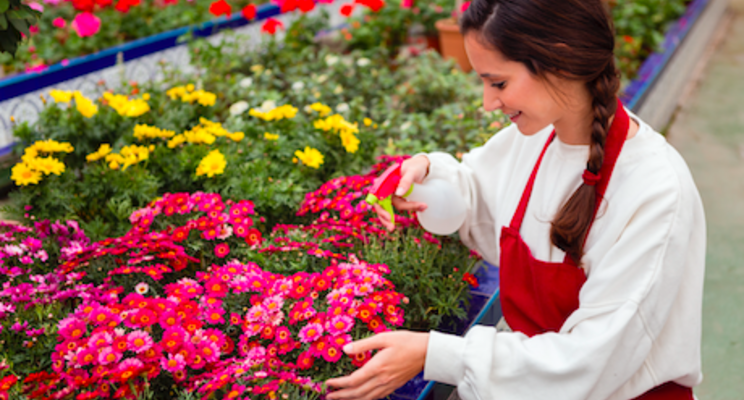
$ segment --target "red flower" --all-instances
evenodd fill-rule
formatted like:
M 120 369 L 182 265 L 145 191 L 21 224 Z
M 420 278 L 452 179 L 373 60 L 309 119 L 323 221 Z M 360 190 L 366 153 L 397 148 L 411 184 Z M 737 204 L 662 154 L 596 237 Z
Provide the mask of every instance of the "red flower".
M 210 13 L 216 16 L 220 16 L 225 14 L 229 17 L 232 11 L 231 6 L 224 0 L 219 0 L 212 3 L 209 8 Z
M 340 11 L 341 15 L 345 16 L 346 17 L 350 17 L 354 10 L 354 5 L 352 4 L 345 4 L 341 6 Z
M 9 375 L 0 380 L 0 391 L 8 391 L 18 380 L 18 378 L 14 375 Z
M 188 227 L 177 227 L 171 236 L 171 239 L 175 242 L 180 242 L 188 238 L 190 230 Z
M 245 240 L 248 245 L 251 245 L 260 244 L 262 240 L 262 236 L 260 231 L 259 230 L 254 228 L 254 229 L 249 230 Z
M 357 367 L 361 367 L 368 362 L 371 357 L 371 353 L 372 352 L 368 351 L 363 353 L 359 353 L 353 356 L 351 356 L 352 360 L 352 364 Z
M 114 8 L 118 11 L 124 13 L 128 12 L 131 7 L 136 6 L 140 4 L 140 0 L 119 0 Z
M 384 0 L 355 0 L 355 3 L 363 5 L 369 8 L 374 12 L 378 12 L 385 4 Z
M 77 10 L 79 11 L 86 12 L 92 12 L 94 8 L 95 4 L 94 0 L 72 0 L 73 7 Z
M 284 0 L 281 4 L 280 9 L 282 13 L 287 13 L 293 11 L 298 8 L 298 1 L 296 0 Z
M 474 288 L 478 288 L 479 284 L 478 280 L 473 274 L 469 273 L 465 273 L 463 276 L 463 281 L 467 282 L 469 284 Z
M 313 10 L 315 6 L 315 2 L 312 0 L 299 0 L 298 3 L 298 8 L 304 13 L 306 13 Z
M 256 17 L 257 11 L 256 6 L 253 4 L 249 4 L 243 8 L 242 11 L 243 16 L 248 20 L 252 20 Z
M 276 19 L 272 18 L 267 18 L 261 28 L 262 32 L 267 33 L 273 35 L 276 33 L 277 28 L 281 28 L 281 29 L 285 28 L 282 22 Z

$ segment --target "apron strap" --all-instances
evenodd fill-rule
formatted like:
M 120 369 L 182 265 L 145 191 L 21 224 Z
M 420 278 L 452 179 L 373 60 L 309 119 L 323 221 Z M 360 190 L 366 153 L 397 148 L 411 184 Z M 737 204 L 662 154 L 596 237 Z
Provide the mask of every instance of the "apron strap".
M 539 167 L 546 152 L 550 144 L 556 136 L 555 130 L 553 130 L 546 143 L 537 161 L 529 178 L 527 185 L 519 202 L 518 207 L 513 216 L 510 227 L 518 231 L 519 231 L 526 212 L 527 207 L 530 199 L 536 177 Z

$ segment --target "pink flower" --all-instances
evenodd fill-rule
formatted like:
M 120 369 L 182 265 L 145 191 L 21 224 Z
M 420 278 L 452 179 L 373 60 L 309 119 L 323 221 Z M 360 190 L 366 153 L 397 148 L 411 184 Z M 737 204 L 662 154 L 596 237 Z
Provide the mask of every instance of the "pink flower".
M 32 9 L 43 13 L 44 9 L 43 5 L 40 4 L 35 2 L 29 2 L 27 5 Z
M 152 347 L 154 343 L 153 339 L 150 336 L 147 332 L 141 330 L 137 330 L 130 333 L 127 337 L 130 351 L 131 350 L 138 354 L 146 351 Z
M 275 340 L 279 343 L 285 343 L 291 340 L 291 333 L 287 327 L 285 326 L 281 326 L 277 328 L 275 335 Z
M 135 292 L 139 293 L 140 294 L 145 294 L 149 291 L 149 287 L 147 283 L 143 282 L 141 282 L 135 286 Z
M 180 354 L 169 354 L 167 359 L 163 358 L 161 361 L 161 367 L 167 371 L 174 373 L 177 371 L 183 370 L 186 364 L 184 357 Z
M 213 362 L 217 361 L 220 355 L 220 350 L 216 343 L 206 340 L 200 343 L 197 347 L 197 353 L 203 357 L 205 361 L 209 362 Z
M 321 325 L 317 323 L 311 323 L 302 328 L 299 333 L 299 337 L 301 342 L 305 343 L 309 343 L 314 341 L 318 339 L 323 333 L 323 329 Z
M 80 339 L 86 332 L 86 325 L 83 321 L 79 320 L 74 317 L 69 317 L 60 321 L 59 326 L 59 334 L 62 335 L 65 339 L 74 340 Z
M 84 12 L 77 15 L 74 19 L 72 23 L 72 27 L 80 37 L 86 37 L 94 35 L 100 30 L 101 23 L 100 19 L 96 16 L 89 12 Z
M 229 246 L 227 243 L 221 243 L 215 247 L 215 255 L 220 258 L 223 258 L 228 255 L 230 251 Z
M 339 361 L 342 355 L 342 353 L 339 348 L 329 344 L 325 348 L 323 352 L 323 357 L 326 361 L 335 363 L 335 362 Z
M 328 332 L 332 335 L 340 335 L 346 333 L 353 328 L 354 324 L 354 319 L 347 315 L 339 315 L 332 318 L 328 324 Z

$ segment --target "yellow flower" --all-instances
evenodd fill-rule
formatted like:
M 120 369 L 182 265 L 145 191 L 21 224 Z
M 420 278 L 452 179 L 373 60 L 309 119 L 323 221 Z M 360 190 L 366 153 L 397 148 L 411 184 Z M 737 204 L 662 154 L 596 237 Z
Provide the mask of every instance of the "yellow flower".
M 252 66 L 251 65 L 250 70 L 253 72 L 257 74 L 260 74 L 264 69 L 263 65 L 257 64 Z
M 183 102 L 193 103 L 195 101 L 204 106 L 213 106 L 216 101 L 216 94 L 202 90 L 194 90 L 195 88 L 193 84 L 189 84 L 185 86 L 178 86 L 170 89 L 165 93 L 173 100 L 179 99 Z
M 37 158 L 28 163 L 29 167 L 33 169 L 46 175 L 53 174 L 60 176 L 65 170 L 65 164 L 55 158 L 51 157 L 44 157 L 42 158 Z
M 21 162 L 16 164 L 12 169 L 11 179 L 19 186 L 26 186 L 30 184 L 37 184 L 41 181 L 42 176 L 41 172 L 36 171 L 32 169 L 25 163 Z
M 87 118 L 91 118 L 93 116 L 98 113 L 98 108 L 91 100 L 84 96 L 79 91 L 75 91 L 73 94 L 75 101 L 77 110 L 84 116 Z
M 278 121 L 282 119 L 290 119 L 295 117 L 298 109 L 290 105 L 285 105 L 276 107 L 266 112 L 256 109 L 250 109 L 249 115 L 262 119 L 266 121 Z
M 86 156 L 86 161 L 91 162 L 97 161 L 103 158 L 107 155 L 112 152 L 111 146 L 108 144 L 102 144 L 97 151 Z
M 202 159 L 199 165 L 196 170 L 196 175 L 199 176 L 206 175 L 211 178 L 216 175 L 223 174 L 227 163 L 225 157 L 221 154 L 219 150 L 213 150 L 206 156 Z
M 372 120 L 369 118 L 364 118 L 363 121 L 364 125 L 368 127 L 372 125 Z
M 354 153 L 358 150 L 358 146 L 360 142 L 356 136 L 352 133 L 348 131 L 343 131 L 340 135 L 342 142 L 342 144 L 348 153 Z
M 37 152 L 50 153 L 63 152 L 70 153 L 74 151 L 73 146 L 68 142 L 58 142 L 54 140 L 48 139 L 50 140 L 43 140 L 37 141 L 26 149 L 25 148 L 26 152 Z
M 264 134 L 264 138 L 267 140 L 275 141 L 278 140 L 279 136 L 278 134 L 272 134 L 268 132 L 265 132 Z
M 319 112 L 319 117 L 324 117 L 331 113 L 332 109 L 328 106 L 318 102 L 315 103 L 311 105 L 310 104 L 310 109 Z
M 125 170 L 130 166 L 145 160 L 149 159 L 150 150 L 145 146 L 133 145 L 123 147 L 119 153 L 106 154 L 105 161 L 109 163 L 109 167 L 114 170 L 120 169 Z
M 143 124 L 137 124 L 134 129 L 134 136 L 139 140 L 162 138 L 165 139 L 175 136 L 175 132 L 173 131 L 161 129 L 156 127 Z
M 185 142 L 186 140 L 185 136 L 181 134 L 175 136 L 170 140 L 169 141 L 168 140 L 167 147 L 172 149 Z
M 306 146 L 304 151 L 297 150 L 294 154 L 303 164 L 308 166 L 312 168 L 318 169 L 323 163 L 324 157 L 317 149 Z
M 151 110 L 143 95 L 143 99 L 136 99 L 130 100 L 127 96 L 119 94 L 113 94 L 108 92 L 104 92 L 103 97 L 111 108 L 113 108 L 119 115 L 127 117 L 137 117 L 142 115 Z
M 229 135 L 228 136 L 230 139 L 236 142 L 238 142 L 244 139 L 245 135 L 244 132 L 236 132 Z
M 68 103 L 72 100 L 73 94 L 72 92 L 54 89 L 49 92 L 50 96 L 54 99 L 55 103 Z
M 316 129 L 320 129 L 324 131 L 331 131 L 338 133 L 347 152 L 352 153 L 357 152 L 359 141 L 354 134 L 360 132 L 356 123 L 352 124 L 344 119 L 340 114 L 335 114 L 323 119 L 314 121 L 314 126 Z

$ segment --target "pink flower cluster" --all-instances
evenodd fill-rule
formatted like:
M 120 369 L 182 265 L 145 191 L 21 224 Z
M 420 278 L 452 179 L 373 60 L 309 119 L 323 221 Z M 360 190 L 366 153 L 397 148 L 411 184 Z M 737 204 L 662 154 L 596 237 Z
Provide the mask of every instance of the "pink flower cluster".
M 371 265 L 361 262 L 339 264 L 334 262 L 321 273 L 302 272 L 289 276 L 267 272 L 253 263 L 245 264 L 233 261 L 221 266 L 213 265 L 210 271 L 197 273 L 198 280 L 185 278 L 165 286 L 164 296 L 146 297 L 132 292 L 118 300 L 120 293 L 113 292 L 109 300 L 86 301 L 58 324 L 59 343 L 52 354 L 53 370 L 71 387 L 95 397 L 134 397 L 131 388 L 141 389 L 145 378 L 150 381 L 165 373 L 187 388 L 206 395 L 242 386 L 247 393 L 258 394 L 271 393 L 282 382 L 291 382 L 320 391 L 320 386 L 300 373 L 319 360 L 334 364 L 342 358 L 341 347 L 352 340 L 352 333 L 381 332 L 403 323 L 403 312 L 398 306 L 403 298 L 382 275 L 389 271 L 384 265 Z M 365 363 L 371 354 L 364 354 L 351 360 L 356 366 Z M 247 302 L 234 301 L 245 297 Z M 240 328 L 227 330 L 228 325 Z M 263 382 L 252 386 L 245 383 Z M 247 312 L 241 308 L 246 303 Z

